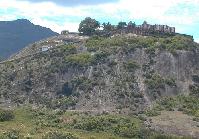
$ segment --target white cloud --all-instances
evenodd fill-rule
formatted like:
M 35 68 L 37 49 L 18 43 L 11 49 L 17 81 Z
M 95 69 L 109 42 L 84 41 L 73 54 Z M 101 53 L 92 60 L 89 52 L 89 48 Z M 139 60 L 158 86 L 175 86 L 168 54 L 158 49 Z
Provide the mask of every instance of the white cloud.
M 58 24 L 52 21 L 49 21 L 38 18 L 33 18 L 35 19 L 31 20 L 31 22 L 37 25 L 45 26 L 46 27 L 50 28 L 54 31 L 60 33 L 61 33 L 62 30 L 69 30 L 73 32 L 77 32 L 77 31 L 79 24 L 80 23 L 67 23 L 67 22 L 62 25 L 58 25 Z
M 198 38 L 194 40 L 196 41 L 195 42 L 199 43 L 199 38 Z
M 199 0 L 121 0 L 115 3 L 110 3 L 98 5 L 88 6 L 67 7 L 56 5 L 55 3 L 49 2 L 33 3 L 24 1 L 10 0 L 1 0 L 0 3 L 1 10 L 6 10 L 9 8 L 14 8 L 18 11 L 13 14 L 0 15 L 0 20 L 11 20 L 15 19 L 20 16 L 20 17 L 24 17 L 30 19 L 33 23 L 48 27 L 55 31 L 59 32 L 64 29 L 67 29 L 71 31 L 77 31 L 78 24 L 80 19 L 77 19 L 71 23 L 70 18 L 75 17 L 83 19 L 88 16 L 95 17 L 101 17 L 109 19 L 122 20 L 126 19 L 132 20 L 136 19 L 147 20 L 151 21 L 154 23 L 166 24 L 178 27 L 177 28 L 177 31 L 183 31 L 182 26 L 195 24 L 199 22 L 198 15 L 199 17 L 199 10 L 192 14 L 187 14 L 186 9 L 183 10 L 185 11 L 181 11 L 180 10 L 181 14 L 176 16 L 175 13 L 171 14 L 166 14 L 172 7 L 176 6 L 181 3 L 185 3 L 192 4 L 199 7 Z M 44 19 L 44 17 L 65 17 L 61 23 L 57 21 Z

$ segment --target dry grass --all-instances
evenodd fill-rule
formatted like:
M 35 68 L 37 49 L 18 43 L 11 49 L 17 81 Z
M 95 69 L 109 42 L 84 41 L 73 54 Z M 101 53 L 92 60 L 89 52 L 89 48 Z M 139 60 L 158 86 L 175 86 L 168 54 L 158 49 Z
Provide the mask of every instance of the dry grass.
M 183 113 L 179 111 L 163 111 L 162 110 L 161 115 L 149 118 L 151 119 L 151 122 L 152 128 L 158 131 L 163 131 L 170 134 L 181 135 L 187 136 L 189 135 L 193 137 L 199 138 L 199 123 L 195 121 L 193 121 L 193 117 Z

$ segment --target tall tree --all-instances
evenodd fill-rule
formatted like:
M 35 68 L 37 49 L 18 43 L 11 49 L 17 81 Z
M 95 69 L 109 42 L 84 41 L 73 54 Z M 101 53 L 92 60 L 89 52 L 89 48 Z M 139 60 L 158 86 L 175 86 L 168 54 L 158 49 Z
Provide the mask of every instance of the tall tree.
M 135 21 L 134 24 L 131 20 L 128 24 L 128 26 L 127 26 L 129 29 L 137 27 L 136 26 Z
M 125 22 L 119 22 L 117 26 L 118 29 L 122 29 L 127 26 L 127 23 Z
M 106 23 L 101 24 L 103 25 L 103 29 L 106 31 L 112 31 L 114 28 L 114 26 L 110 24 L 110 22 Z
M 82 21 L 81 22 L 79 25 L 79 27 L 78 31 L 84 35 L 86 35 L 90 36 L 94 34 L 96 30 L 96 29 L 100 27 L 100 25 L 99 21 L 96 21 L 96 20 L 89 17 L 87 17 Z

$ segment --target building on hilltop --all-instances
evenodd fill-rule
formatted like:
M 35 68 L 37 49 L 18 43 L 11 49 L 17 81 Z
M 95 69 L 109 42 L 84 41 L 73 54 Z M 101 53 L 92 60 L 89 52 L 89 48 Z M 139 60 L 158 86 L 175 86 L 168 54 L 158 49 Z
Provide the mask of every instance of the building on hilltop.
M 119 29 L 117 28 L 116 28 L 112 31 L 111 32 L 112 36 L 114 34 L 121 34 L 132 33 L 138 35 L 145 35 L 162 34 L 175 34 L 175 27 L 170 27 L 167 25 L 156 25 L 158 24 L 152 25 L 148 24 L 145 20 L 142 25 L 137 25 L 131 21 L 124 27 Z
M 69 33 L 69 31 L 67 30 L 63 30 L 61 33 L 61 35 L 68 35 Z

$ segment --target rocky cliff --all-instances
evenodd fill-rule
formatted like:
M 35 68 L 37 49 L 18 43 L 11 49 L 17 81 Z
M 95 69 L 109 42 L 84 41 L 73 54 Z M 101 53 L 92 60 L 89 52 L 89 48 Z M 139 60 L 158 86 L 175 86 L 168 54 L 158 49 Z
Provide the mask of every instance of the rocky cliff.
M 135 36 L 131 34 L 119 36 L 115 36 L 110 38 L 92 37 L 93 38 L 83 37 L 74 34 L 72 35 L 64 35 L 56 37 L 43 41 L 35 43 L 24 49 L 19 53 L 8 60 L 0 63 L 0 85 L 1 105 L 20 105 L 27 103 L 38 105 L 45 105 L 52 108 L 73 109 L 84 111 L 93 111 L 101 112 L 105 111 L 117 113 L 141 113 L 145 108 L 150 107 L 154 100 L 158 99 L 164 96 L 171 96 L 179 94 L 188 94 L 193 92 L 193 87 L 198 89 L 199 67 L 199 46 L 191 39 L 179 35 L 167 37 L 153 37 Z M 42 47 L 48 47 L 43 52 Z

